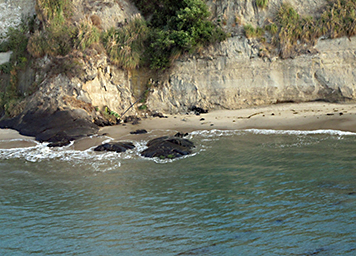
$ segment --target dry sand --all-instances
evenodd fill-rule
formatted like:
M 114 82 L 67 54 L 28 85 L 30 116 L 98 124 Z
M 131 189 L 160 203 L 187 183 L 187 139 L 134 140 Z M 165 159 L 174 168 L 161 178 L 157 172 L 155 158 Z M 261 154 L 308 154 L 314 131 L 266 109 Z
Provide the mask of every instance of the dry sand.
M 292 103 L 280 104 L 236 110 L 218 110 L 212 111 L 206 114 L 196 115 L 168 115 L 168 118 L 151 118 L 143 119 L 139 124 L 135 125 L 128 124 L 125 126 L 122 125 L 102 128 L 100 134 L 106 133 L 110 136 L 118 138 L 122 135 L 138 129 L 146 129 L 147 131 L 156 130 L 168 130 L 184 132 L 189 132 L 195 130 L 225 129 L 225 130 L 248 129 L 254 128 L 259 129 L 294 130 L 308 130 L 329 129 L 356 132 L 356 104 L 338 104 L 319 102 L 313 102 L 309 103 Z
M 150 137 L 166 135 L 172 135 L 178 132 L 189 132 L 197 130 L 209 130 L 213 129 L 226 130 L 253 129 L 298 130 L 323 130 L 327 129 L 356 132 L 356 104 L 339 104 L 320 102 L 312 102 L 308 103 L 294 103 L 278 104 L 261 107 L 256 107 L 237 110 L 218 110 L 212 111 L 206 114 L 196 115 L 192 114 L 188 115 L 170 115 L 166 118 L 154 118 L 150 117 L 143 119 L 137 125 L 127 124 L 101 128 L 98 134 L 107 136 L 94 136 L 94 138 L 84 138 L 75 142 L 74 148 L 80 150 L 89 148 L 99 144 L 109 137 L 119 140 L 141 140 Z M 25 138 L 14 131 L 5 129 L 0 131 L 0 148 L 4 148 L 6 141 L 16 138 Z M 129 133 L 138 129 L 146 129 L 150 134 L 134 135 Z M 16 146 L 16 142 L 11 144 Z M 17 142 L 20 147 L 21 145 Z

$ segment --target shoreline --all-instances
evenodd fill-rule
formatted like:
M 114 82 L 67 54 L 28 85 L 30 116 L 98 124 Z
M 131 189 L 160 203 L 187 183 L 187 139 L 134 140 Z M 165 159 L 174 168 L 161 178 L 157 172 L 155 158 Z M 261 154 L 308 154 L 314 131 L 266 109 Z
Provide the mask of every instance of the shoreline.
M 81 138 L 74 142 L 73 147 L 76 150 L 85 150 L 94 146 L 99 145 L 110 137 L 116 140 L 138 141 L 139 140 L 167 135 L 173 135 L 177 132 L 189 133 L 193 131 L 206 130 L 234 130 L 257 129 L 290 130 L 312 131 L 313 130 L 337 130 L 351 132 L 356 132 L 356 104 L 342 103 L 309 102 L 307 103 L 283 103 L 265 106 L 259 106 L 235 110 L 214 110 L 208 113 L 199 115 L 192 114 L 186 115 L 167 115 L 167 118 L 150 117 L 144 118 L 136 125 L 128 124 L 123 124 L 104 127 L 100 129 L 97 136 Z M 29 147 L 36 145 L 34 138 L 20 135 L 17 131 L 9 129 L 0 129 L 0 149 Z M 133 135 L 129 133 L 139 129 L 144 129 L 148 131 L 148 134 Z

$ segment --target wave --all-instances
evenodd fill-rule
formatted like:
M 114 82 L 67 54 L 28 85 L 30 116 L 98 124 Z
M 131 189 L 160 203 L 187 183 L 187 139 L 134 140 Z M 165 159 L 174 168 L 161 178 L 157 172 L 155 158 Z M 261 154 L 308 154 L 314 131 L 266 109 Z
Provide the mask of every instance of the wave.
M 343 131 L 337 130 L 326 130 L 328 129 L 322 130 L 285 130 L 263 129 L 253 129 L 231 130 L 222 130 L 214 129 L 212 130 L 207 130 L 195 131 L 191 133 L 194 136 L 201 135 L 207 137 L 212 137 L 217 136 L 215 137 L 227 136 L 247 134 L 247 133 L 265 135 L 321 135 L 342 136 L 356 136 L 356 133 L 352 132 Z
M 50 148 L 46 145 L 50 143 L 42 143 L 29 139 L 0 140 L 0 144 L 10 142 L 34 142 L 35 146 L 4 149 L 0 149 L 0 160 L 17 159 L 24 159 L 29 162 L 39 162 L 49 160 L 55 160 L 59 161 L 80 163 L 91 162 L 100 165 L 120 166 L 122 160 L 131 159 L 142 159 L 160 164 L 171 163 L 183 159 L 195 156 L 213 146 L 208 142 L 219 140 L 220 137 L 235 136 L 239 136 L 248 134 L 265 135 L 303 135 L 307 136 L 316 135 L 323 135 L 343 137 L 344 136 L 356 136 L 356 133 L 334 130 L 317 130 L 311 131 L 289 130 L 252 129 L 238 130 L 222 130 L 214 129 L 212 130 L 206 130 L 194 131 L 189 134 L 188 139 L 191 139 L 196 144 L 196 148 L 192 154 L 181 158 L 173 159 L 146 158 L 141 156 L 140 153 L 147 148 L 146 145 L 149 140 L 132 141 L 136 147 L 123 153 L 109 152 L 96 152 L 93 150 L 96 146 L 83 150 L 74 150 L 74 142 L 67 146 L 56 148 Z M 101 143 L 107 143 L 115 139 L 108 137 Z M 326 138 L 320 138 L 321 141 Z
M 275 134 L 292 135 L 317 135 L 321 134 L 325 135 L 342 136 L 356 136 L 356 133 L 352 132 L 343 131 L 337 130 L 327 130 L 329 129 L 321 130 L 282 130 L 262 129 L 245 129 L 244 131 L 256 134 L 260 134 L 271 135 Z

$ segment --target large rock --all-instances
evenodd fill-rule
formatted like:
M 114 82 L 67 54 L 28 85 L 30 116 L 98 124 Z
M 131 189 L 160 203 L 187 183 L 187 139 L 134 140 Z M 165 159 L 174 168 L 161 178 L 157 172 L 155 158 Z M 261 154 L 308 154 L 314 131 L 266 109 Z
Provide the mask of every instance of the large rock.
M 0 52 L 0 65 L 1 65 L 10 61 L 10 56 L 11 58 L 12 51 L 7 51 L 9 52 Z
M 184 156 L 192 153 L 191 149 L 194 148 L 194 144 L 189 140 L 178 137 L 165 136 L 158 138 L 152 140 L 147 143 L 148 148 L 141 153 L 142 156 L 151 158 L 155 157 L 164 158 L 169 158 L 171 159 Z
M 4 120 L 0 122 L 0 128 L 10 128 L 18 130 L 23 135 L 30 136 L 34 136 L 38 141 L 43 142 L 45 141 L 55 143 L 53 142 L 70 141 L 82 137 L 94 134 L 98 131 L 98 127 L 92 122 L 90 117 L 84 110 L 78 109 L 58 111 L 51 112 L 49 108 L 45 110 L 33 111 L 29 111 L 24 114 L 8 120 Z

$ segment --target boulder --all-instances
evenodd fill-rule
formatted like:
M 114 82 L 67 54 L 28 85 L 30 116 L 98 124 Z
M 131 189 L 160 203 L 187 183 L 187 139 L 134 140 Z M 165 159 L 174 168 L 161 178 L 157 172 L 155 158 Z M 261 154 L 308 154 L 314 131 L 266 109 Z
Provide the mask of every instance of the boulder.
M 126 152 L 126 150 L 135 148 L 135 146 L 130 142 L 112 142 L 110 143 L 106 143 L 98 146 L 93 150 L 96 151 L 114 151 L 118 153 L 122 152 Z
M 162 113 L 158 112 L 159 113 L 155 113 L 151 116 L 155 117 L 164 118 L 168 118 L 168 116 L 164 116 Z
M 132 116 L 128 116 L 124 118 L 124 123 L 130 123 L 134 125 L 138 124 L 141 119 L 135 116 L 131 115 Z
M 51 111 L 51 109 L 39 109 L 36 111 L 28 111 L 21 115 L 14 118 L 0 121 L 0 128 L 11 128 L 19 131 L 21 135 L 30 136 L 34 136 L 37 141 L 54 143 L 59 142 L 67 142 L 86 136 L 94 134 L 98 131 L 98 126 L 93 123 L 89 115 L 83 109 L 63 110 Z
M 192 153 L 191 149 L 195 147 L 193 143 L 189 140 L 178 137 L 165 136 L 158 138 L 152 140 L 147 143 L 148 148 L 141 153 L 142 156 L 151 158 L 156 157 L 163 158 L 167 158 L 171 159 L 181 157 L 185 155 L 188 155 Z
M 146 134 L 147 132 L 147 130 L 143 129 L 139 129 L 137 130 L 129 133 L 132 134 Z
M 189 110 L 193 112 L 197 115 L 208 113 L 208 110 L 206 109 L 200 108 L 202 107 L 192 106 Z

